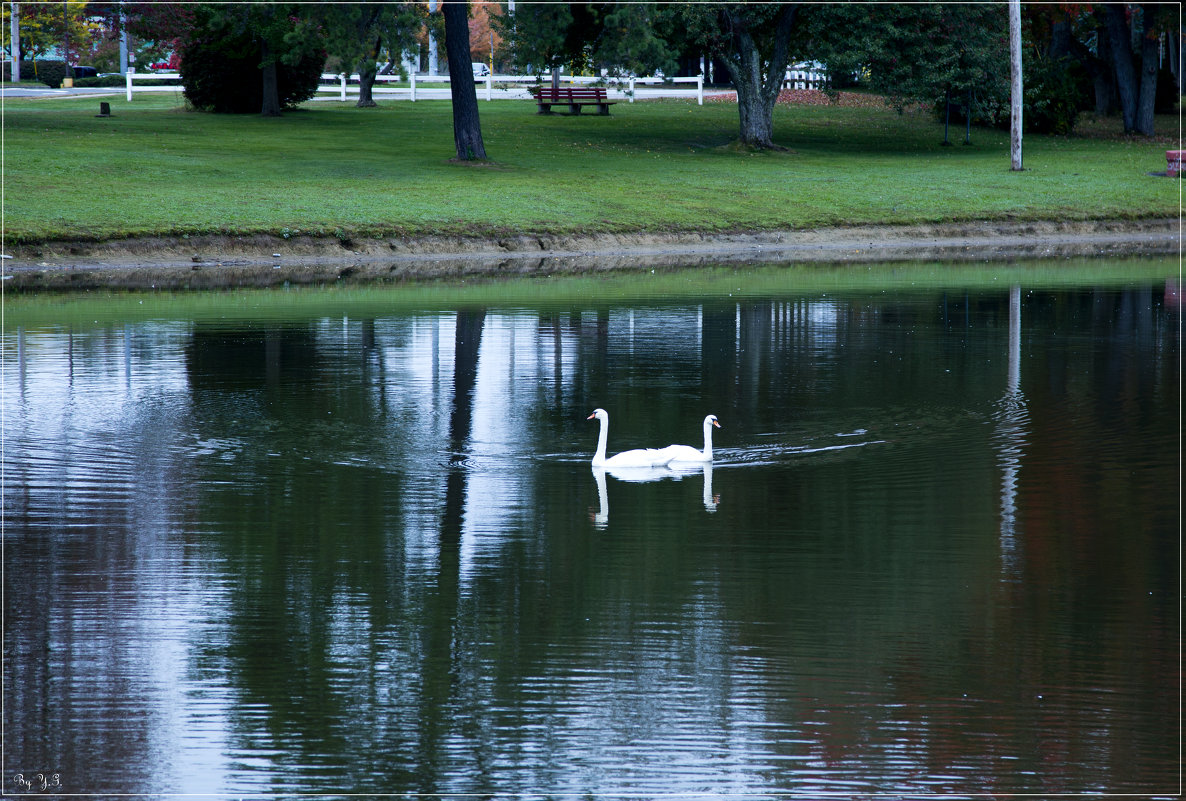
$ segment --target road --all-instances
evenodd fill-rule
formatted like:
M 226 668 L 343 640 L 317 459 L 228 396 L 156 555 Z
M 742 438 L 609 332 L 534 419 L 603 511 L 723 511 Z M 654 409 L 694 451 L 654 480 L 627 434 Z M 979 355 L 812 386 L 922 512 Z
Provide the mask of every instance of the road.
M 99 95 L 123 95 L 125 90 L 121 87 L 81 87 L 54 89 L 47 87 L 31 87 L 23 85 L 19 87 L 4 86 L 0 88 L 0 97 L 9 98 L 51 97 L 60 96 Z

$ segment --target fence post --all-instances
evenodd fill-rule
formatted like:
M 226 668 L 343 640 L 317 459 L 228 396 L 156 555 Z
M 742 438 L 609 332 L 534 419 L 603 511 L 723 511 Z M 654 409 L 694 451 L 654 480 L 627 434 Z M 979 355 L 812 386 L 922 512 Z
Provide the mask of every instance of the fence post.
M 629 102 L 633 104 L 635 97 L 635 78 L 631 76 L 628 83 L 629 95 Z
M 133 86 L 133 74 L 135 71 L 134 67 L 129 66 L 127 73 L 125 73 L 126 85 L 126 98 L 127 102 L 132 102 Z
M 416 74 L 413 70 L 410 74 L 410 100 L 415 103 L 416 100 Z
M 492 100 L 492 92 L 493 74 L 489 72 L 486 77 L 486 100 L 488 101 Z
M 703 87 L 704 77 L 703 72 L 697 76 L 697 85 L 698 105 L 703 105 Z
M 347 99 L 346 89 L 347 85 L 347 77 L 344 72 L 339 74 L 340 84 L 340 100 L 344 103 Z

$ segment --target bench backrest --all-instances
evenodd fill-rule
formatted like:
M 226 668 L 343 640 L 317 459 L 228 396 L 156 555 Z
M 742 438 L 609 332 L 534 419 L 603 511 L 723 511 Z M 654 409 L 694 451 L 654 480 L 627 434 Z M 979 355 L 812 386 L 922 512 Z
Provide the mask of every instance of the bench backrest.
M 605 87 L 564 87 L 556 89 L 549 87 L 536 87 L 531 90 L 538 99 L 547 102 L 558 102 L 606 101 L 607 93 Z

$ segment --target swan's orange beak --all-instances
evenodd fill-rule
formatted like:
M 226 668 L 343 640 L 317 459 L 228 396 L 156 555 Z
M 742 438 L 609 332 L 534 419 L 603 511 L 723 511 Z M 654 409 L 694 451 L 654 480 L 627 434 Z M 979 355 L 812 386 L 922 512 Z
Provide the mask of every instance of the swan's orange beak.
M 721 426 L 717 420 L 712 420 L 712 425 L 717 428 L 721 428 Z
M 596 415 L 595 414 L 591 414 L 585 419 L 589 420 L 594 419 Z

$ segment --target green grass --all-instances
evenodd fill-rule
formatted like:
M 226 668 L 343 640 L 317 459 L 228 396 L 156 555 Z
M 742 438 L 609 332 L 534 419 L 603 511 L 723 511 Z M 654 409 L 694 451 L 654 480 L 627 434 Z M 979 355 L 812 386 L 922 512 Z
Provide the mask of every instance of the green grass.
M 989 289 L 995 291 L 1013 284 L 1036 288 L 1124 286 L 1163 282 L 1178 272 L 1178 259 L 1137 257 L 1126 259 L 1083 259 L 984 265 L 960 263 L 899 263 L 880 265 L 774 264 L 740 269 L 726 266 L 554 277 L 406 281 L 394 286 L 293 287 L 286 289 L 240 289 L 207 292 L 105 291 L 78 293 L 8 293 L 5 297 L 4 328 L 72 325 L 82 329 L 114 323 L 148 320 L 204 320 L 235 324 L 242 321 L 320 319 L 346 316 L 359 319 L 394 313 L 474 306 L 484 308 L 586 308 L 591 303 L 732 303 L 747 297 L 818 297 L 820 293 L 830 294 Z
M 1026 137 L 1024 173 L 1009 171 L 1008 132 L 974 128 L 972 145 L 941 146 L 942 126 L 926 116 L 877 109 L 806 106 L 776 109 L 776 140 L 790 151 L 751 153 L 730 146 L 738 126 L 736 106 L 678 101 L 619 103 L 610 117 L 538 117 L 530 101 L 479 102 L 489 166 L 452 164 L 451 105 L 446 101 L 388 101 L 369 111 L 334 102 L 314 102 L 279 119 L 201 114 L 185 110 L 178 95 L 140 96 L 132 104 L 115 94 L 110 119 L 96 119 L 99 97 L 4 101 L 5 234 L 10 245 L 60 239 L 98 240 L 131 236 L 260 233 L 359 236 L 662 231 L 734 231 L 858 224 L 1001 220 L 1137 218 L 1178 215 L 1179 183 L 1147 174 L 1165 169 L 1164 143 L 1112 137 Z M 1177 119 L 1162 118 L 1161 130 L 1177 129 Z

